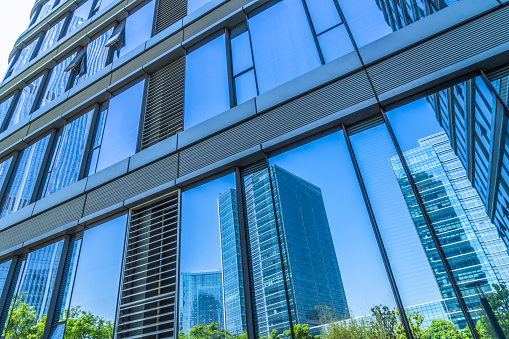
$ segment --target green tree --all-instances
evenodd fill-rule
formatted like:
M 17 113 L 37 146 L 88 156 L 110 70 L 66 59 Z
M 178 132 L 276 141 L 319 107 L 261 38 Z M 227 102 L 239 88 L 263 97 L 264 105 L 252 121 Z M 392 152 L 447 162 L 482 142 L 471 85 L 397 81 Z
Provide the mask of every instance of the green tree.
M 83 311 L 80 306 L 69 309 L 69 314 L 67 319 L 64 339 L 82 339 L 86 338 L 95 339 L 104 339 L 113 337 L 114 326 L 113 322 L 97 316 L 95 316 L 90 312 Z
M 414 339 L 421 339 L 424 331 L 421 327 L 424 320 L 423 316 L 417 312 L 409 313 L 406 314 L 410 327 L 412 334 Z M 403 339 L 407 338 L 405 329 L 402 323 L 400 314 L 397 312 L 400 321 L 396 327 L 396 337 L 399 339 Z
M 294 327 L 294 331 L 295 339 L 318 339 L 321 337 L 319 336 L 315 336 L 311 335 L 309 325 L 307 324 L 296 324 Z M 287 338 L 291 338 L 291 330 L 287 330 L 283 332 L 283 335 Z
M 446 320 L 440 319 L 434 319 L 424 333 L 421 338 L 424 339 L 466 339 L 470 338 L 469 334 L 467 333 L 468 329 L 465 331 L 460 331 L 456 329 L 455 325 L 451 322 Z
M 502 284 L 492 284 L 493 292 L 487 295 L 486 297 L 505 335 L 509 335 L 509 290 L 503 282 Z M 495 338 L 497 337 L 490 322 L 485 314 L 476 322 L 476 328 L 481 338 Z
M 227 339 L 234 338 L 227 330 L 221 327 L 218 323 L 214 322 L 208 325 L 204 325 L 200 324 L 195 326 L 190 330 L 188 334 L 182 332 L 179 334 L 179 338 L 184 339 Z
M 42 338 L 46 321 L 46 315 L 38 319 L 37 311 L 31 306 L 27 305 L 24 301 L 24 295 L 23 295 L 16 298 L 10 305 L 9 312 L 8 322 L 3 334 L 6 339 L 37 339 Z

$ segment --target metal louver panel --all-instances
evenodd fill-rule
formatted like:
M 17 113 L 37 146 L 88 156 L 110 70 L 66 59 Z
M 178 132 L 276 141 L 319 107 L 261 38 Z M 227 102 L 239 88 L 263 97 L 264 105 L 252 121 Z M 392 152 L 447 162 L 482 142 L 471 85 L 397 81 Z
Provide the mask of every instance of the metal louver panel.
M 183 127 L 184 84 L 185 62 L 185 57 L 182 57 L 150 76 L 148 89 L 147 102 L 142 134 L 141 148 L 144 149 L 149 147 L 182 131 Z
M 384 123 L 383 118 L 380 114 L 371 118 L 365 120 L 352 126 L 347 127 L 348 134 L 350 135 L 354 135 L 358 133 L 362 132 L 376 126 Z
M 127 248 L 125 256 L 125 261 L 117 338 L 145 338 L 149 339 L 170 338 L 175 337 L 176 309 L 177 259 L 179 212 L 179 193 L 175 192 L 161 200 L 154 202 L 131 211 Z
M 158 3 L 156 22 L 155 34 L 156 34 L 162 31 L 166 28 L 185 17 L 187 13 L 187 0 L 159 0 Z

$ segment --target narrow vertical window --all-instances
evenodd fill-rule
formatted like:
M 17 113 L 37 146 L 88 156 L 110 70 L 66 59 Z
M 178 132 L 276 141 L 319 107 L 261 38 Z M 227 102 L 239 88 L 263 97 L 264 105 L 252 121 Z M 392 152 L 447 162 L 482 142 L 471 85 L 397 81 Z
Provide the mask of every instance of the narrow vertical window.
M 15 107 L 9 118 L 9 121 L 7 125 L 7 128 L 16 124 L 25 118 L 33 111 L 33 107 L 41 85 L 43 76 L 40 76 L 27 86 L 23 88 L 17 99 Z
M 59 38 L 65 21 L 67 19 L 63 18 L 54 25 L 49 29 L 46 32 L 38 51 L 38 55 L 40 55 L 50 48 L 55 45 Z
M 0 104 L 0 126 L 4 124 L 4 121 L 6 118 L 10 108 L 13 103 L 15 95 L 12 95 L 6 99 L 3 100 Z
M 39 108 L 44 106 L 52 101 L 65 92 L 69 81 L 70 73 L 65 71 L 73 59 L 77 55 L 74 53 L 62 61 L 54 67 L 49 76 L 46 82 L 45 88 L 39 102 Z
M 246 21 L 230 31 L 232 61 L 232 72 L 235 91 L 235 99 L 237 105 L 242 103 L 254 97 L 258 94 L 255 76 L 254 64 L 251 52 L 252 51 L 248 28 Z

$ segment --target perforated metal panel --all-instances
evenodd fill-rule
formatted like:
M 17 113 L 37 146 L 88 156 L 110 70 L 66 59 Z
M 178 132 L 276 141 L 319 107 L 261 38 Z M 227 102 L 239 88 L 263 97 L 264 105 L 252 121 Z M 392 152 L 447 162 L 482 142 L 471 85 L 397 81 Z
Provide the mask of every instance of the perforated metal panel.
M 159 0 L 158 3 L 155 34 L 156 34 L 162 31 L 166 28 L 185 17 L 187 13 L 187 0 Z
M 177 257 L 178 250 L 179 210 L 179 192 L 174 192 L 164 199 L 131 211 L 125 261 L 117 338 L 146 338 L 150 339 L 171 338 L 175 335 L 176 313 Z
M 182 131 L 183 127 L 184 84 L 185 62 L 185 57 L 182 57 L 150 76 L 149 83 L 146 109 L 143 128 L 141 145 L 142 149 L 147 148 Z

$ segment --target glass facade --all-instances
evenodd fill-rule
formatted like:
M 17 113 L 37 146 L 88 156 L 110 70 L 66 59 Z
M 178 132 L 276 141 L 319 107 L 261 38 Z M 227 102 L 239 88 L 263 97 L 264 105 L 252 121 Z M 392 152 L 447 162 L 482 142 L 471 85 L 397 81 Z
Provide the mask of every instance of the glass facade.
M 31 83 L 22 89 L 20 93 L 17 98 L 15 106 L 13 111 L 10 115 L 8 125 L 7 123 L 7 128 L 16 124 L 26 117 L 31 113 L 41 86 L 43 78 L 43 76 L 40 76 Z
M 66 18 L 63 18 L 54 25 L 49 29 L 47 30 L 42 41 L 37 53 L 40 55 L 50 48 L 55 45 L 55 44 L 59 39 L 61 35 L 62 30 L 65 23 Z
M 65 70 L 76 55 L 76 53 L 74 53 L 62 61 L 54 67 L 51 73 L 46 82 L 45 88 L 42 96 L 39 102 L 39 108 L 54 100 L 63 93 L 64 93 L 67 88 L 70 73 L 65 71 Z

